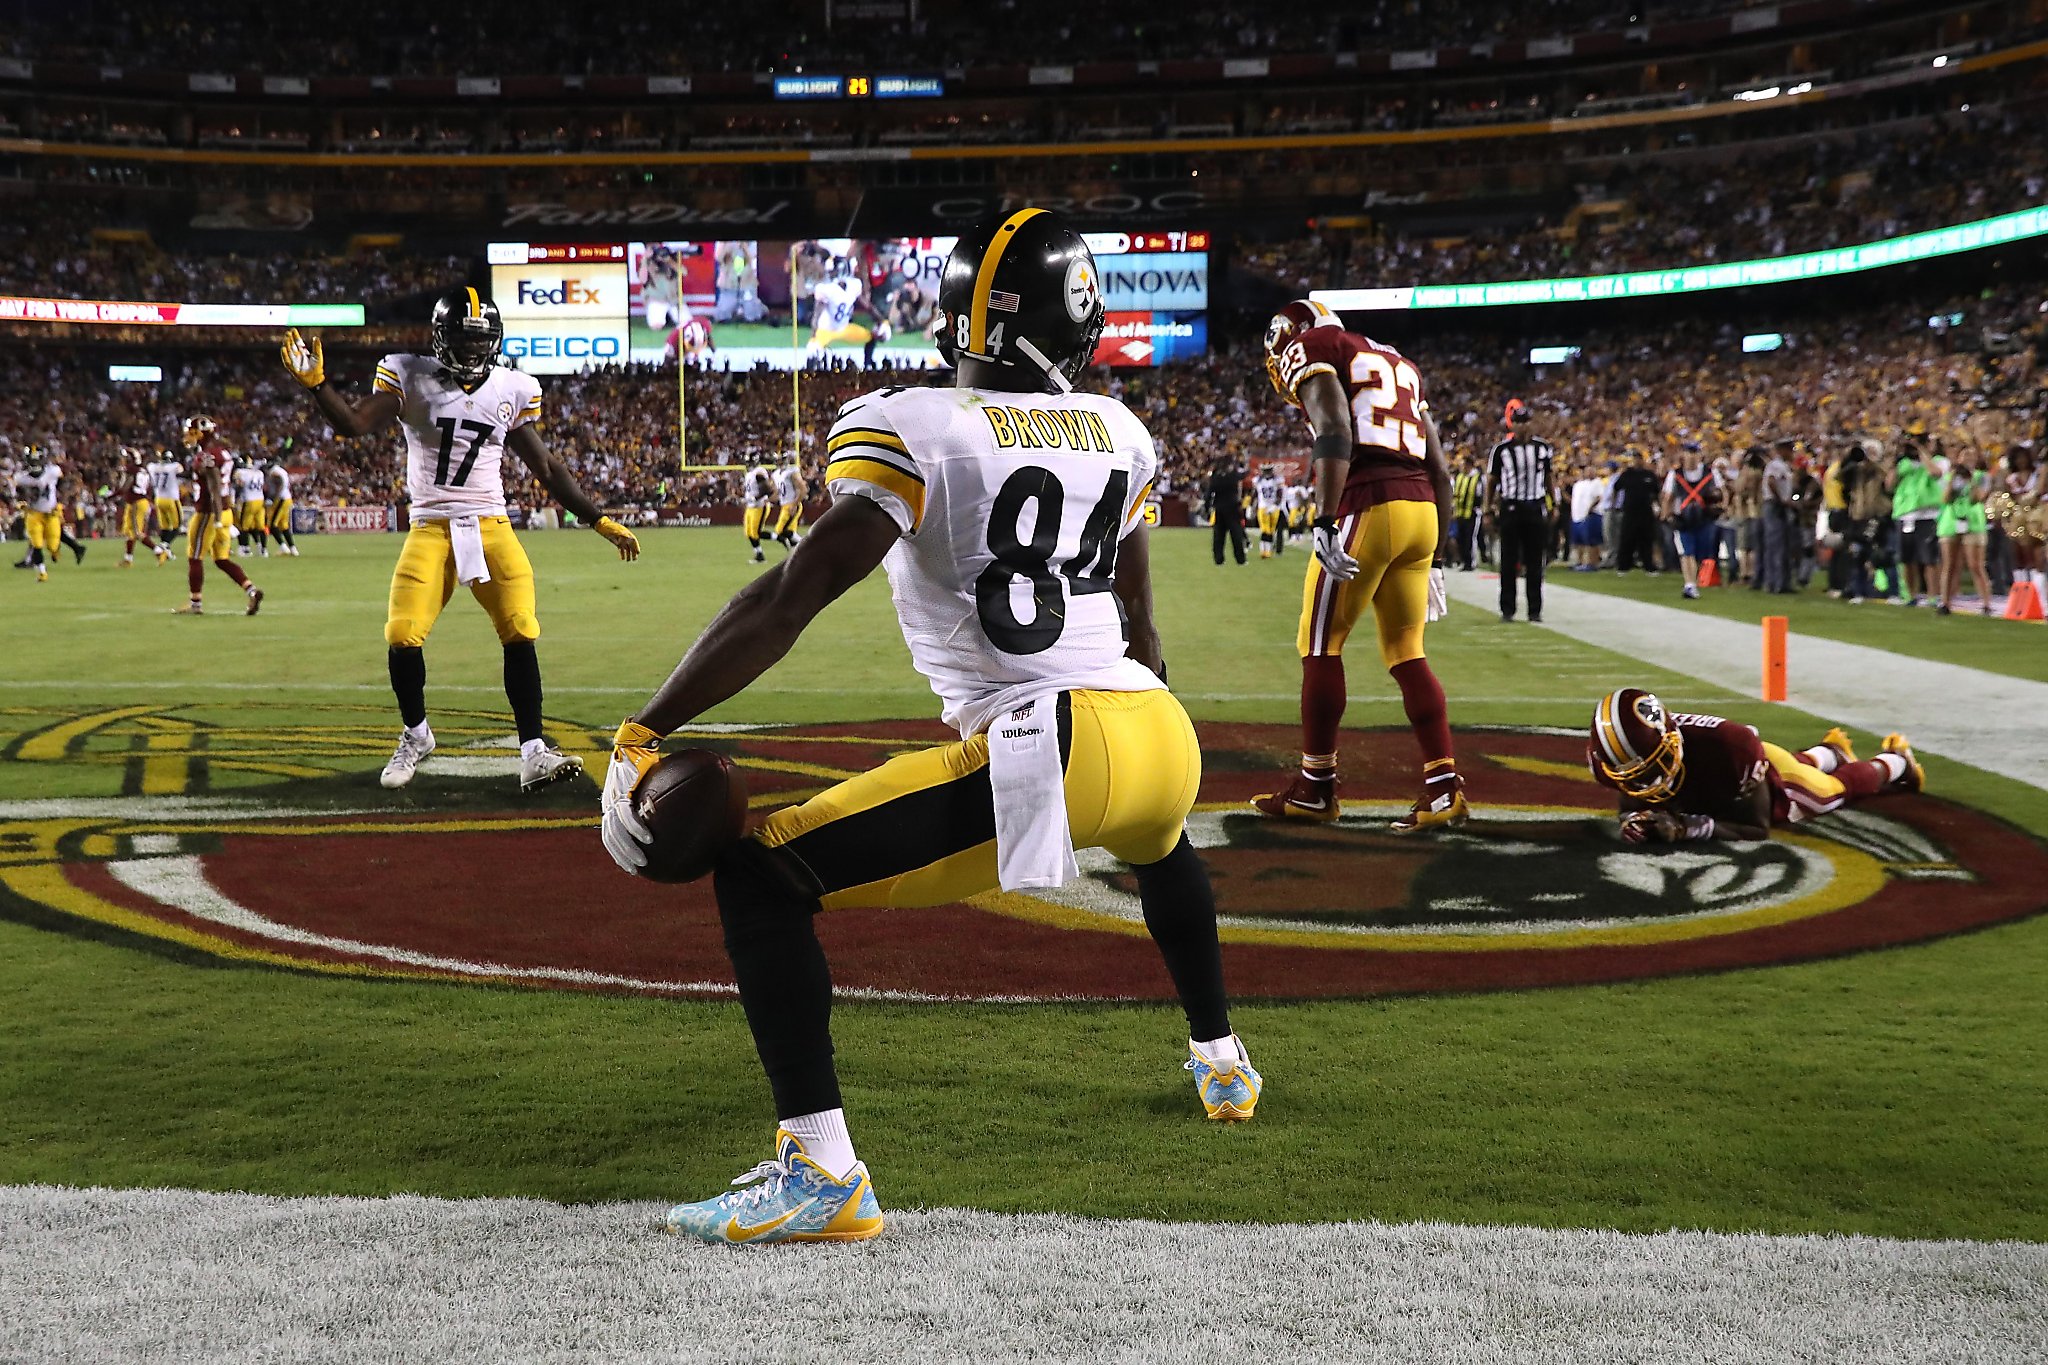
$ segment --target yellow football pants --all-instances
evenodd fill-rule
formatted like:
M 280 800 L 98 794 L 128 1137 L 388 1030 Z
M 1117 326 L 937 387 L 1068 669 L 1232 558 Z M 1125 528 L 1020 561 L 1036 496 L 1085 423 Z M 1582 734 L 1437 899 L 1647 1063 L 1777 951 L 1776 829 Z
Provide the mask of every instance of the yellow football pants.
M 763 528 L 768 508 L 763 506 L 749 506 L 744 509 L 744 529 L 746 537 L 751 541 L 759 541 L 762 536 Z
M 131 499 L 123 502 L 120 518 L 120 534 L 127 539 L 147 538 L 150 509 L 150 503 L 145 499 Z
M 239 503 L 236 515 L 236 523 L 239 530 L 247 532 L 263 529 L 267 526 L 264 503 L 260 500 L 251 500 Z
M 235 540 L 232 516 L 194 513 L 187 527 L 188 560 L 225 559 L 232 557 Z
M 164 498 L 155 498 L 153 502 L 158 533 L 167 539 L 174 534 L 183 523 L 180 506 L 176 499 Z
M 1359 572 L 1347 583 L 1331 578 L 1313 555 L 1309 557 L 1297 643 L 1300 656 L 1341 656 L 1348 635 L 1369 603 L 1373 611 L 1383 661 L 1388 668 L 1423 655 L 1423 629 L 1426 618 L 1430 566 L 1439 538 L 1436 504 L 1430 502 L 1392 500 L 1344 518 L 1338 525 L 1348 552 L 1359 564 Z
M 850 323 L 835 329 L 816 328 L 811 341 L 812 346 L 821 348 L 842 342 L 864 345 L 873 337 L 870 329 L 860 324 Z
M 824 908 L 932 906 L 961 899 L 997 888 L 997 854 L 986 735 L 901 756 L 770 817 L 754 837 L 798 856 L 819 880 Z M 1177 846 L 1200 783 L 1201 759 L 1193 728 L 1178 700 L 1164 690 L 1130 693 L 1076 690 L 1062 696 L 1060 726 L 1066 756 L 1064 792 L 1074 847 L 1102 847 L 1125 862 L 1141 865 L 1161 860 Z
M 422 647 L 457 584 L 455 560 L 447 521 L 415 521 L 407 534 L 390 585 L 385 636 L 388 646 Z M 540 633 L 535 612 L 535 589 L 530 562 L 506 517 L 480 518 L 481 538 L 490 581 L 469 586 L 473 595 L 490 616 L 501 643 L 538 639 Z
M 1795 821 L 1836 811 L 1847 801 L 1847 789 L 1836 777 L 1802 761 L 1792 752 L 1766 741 L 1761 747 L 1783 785 L 1790 807 L 1790 818 Z
M 294 503 L 292 498 L 289 497 L 267 503 L 266 521 L 269 528 L 274 531 L 280 529 L 289 530 Z
M 780 505 L 773 534 L 779 537 L 797 528 L 800 521 L 802 506 L 796 502 Z
M 30 546 L 44 551 L 47 556 L 53 559 L 61 545 L 63 519 L 61 511 L 41 512 L 31 510 L 24 513 L 25 529 Z

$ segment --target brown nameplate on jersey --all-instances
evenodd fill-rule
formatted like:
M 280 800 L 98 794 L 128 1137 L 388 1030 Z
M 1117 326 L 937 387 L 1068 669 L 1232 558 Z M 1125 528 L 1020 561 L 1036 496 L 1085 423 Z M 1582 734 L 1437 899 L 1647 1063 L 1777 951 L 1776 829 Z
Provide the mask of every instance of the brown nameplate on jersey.
M 1029 409 L 988 404 L 979 408 L 990 424 L 998 448 L 1065 448 L 1081 451 L 1113 452 L 1113 445 L 1105 423 L 1097 414 L 1083 410 L 1060 408 Z

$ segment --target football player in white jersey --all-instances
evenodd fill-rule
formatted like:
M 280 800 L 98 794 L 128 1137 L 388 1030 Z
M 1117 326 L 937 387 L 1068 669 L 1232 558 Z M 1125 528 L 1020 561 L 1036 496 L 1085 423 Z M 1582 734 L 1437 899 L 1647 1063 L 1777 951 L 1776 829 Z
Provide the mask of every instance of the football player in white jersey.
M 263 472 L 264 517 L 270 539 L 277 542 L 281 555 L 299 557 L 291 524 L 294 505 L 292 490 L 292 475 L 279 456 Z
M 149 479 L 157 530 L 161 544 L 168 548 L 183 528 L 181 492 L 183 465 L 173 450 L 161 449 L 157 459 L 146 466 Z
M 769 468 L 757 462 L 751 462 L 742 474 L 743 531 L 750 547 L 750 559 L 756 563 L 765 562 L 766 557 L 761 545 L 767 516 L 774 499 L 774 483 Z
M 1285 486 L 1278 468 L 1267 464 L 1255 475 L 1253 485 L 1258 523 L 1260 530 L 1262 559 L 1272 558 L 1284 550 L 1285 538 L 1284 506 Z
M 913 662 L 930 681 L 960 741 L 896 758 L 772 817 L 720 855 L 714 887 L 740 994 L 777 1106 L 776 1156 L 741 1179 L 747 1188 L 669 1211 L 670 1230 L 709 1241 L 853 1241 L 880 1233 L 884 1216 L 846 1128 L 829 1035 L 831 978 L 812 920 L 822 909 L 938 905 L 995 889 L 1055 887 L 1078 875 L 1074 849 L 1101 847 L 1133 866 L 1147 921 L 1188 1015 L 1187 1063 L 1210 1119 L 1251 1119 L 1262 1085 L 1229 1025 L 1213 893 L 1183 824 L 1199 787 L 1201 759 L 1191 722 L 1170 692 L 1153 619 L 1144 506 L 1157 464 L 1153 440 L 1121 402 L 1071 388 L 1091 359 L 1105 319 L 1096 266 L 1082 238 L 1048 211 L 1024 208 L 960 239 L 941 281 L 942 355 L 957 367 L 956 388 L 886 388 L 846 405 L 829 434 L 825 482 L 835 502 L 790 556 L 742 590 L 709 626 L 649 702 L 619 727 L 603 799 L 602 839 L 622 869 L 645 866 L 648 835 L 631 797 L 664 737 L 744 689 L 787 653 L 816 614 L 883 565 Z
M 57 556 L 62 542 L 63 520 L 61 501 L 63 469 L 42 447 L 32 445 L 27 449 L 22 470 L 15 475 L 15 494 L 22 504 L 30 558 L 38 582 L 48 581 L 50 564 Z
M 269 556 L 264 503 L 265 475 L 255 455 L 245 454 L 235 467 L 232 474 L 235 526 L 237 531 L 238 551 L 244 557 L 257 552 L 262 557 Z
M 801 519 L 806 488 L 798 458 L 793 454 L 787 462 L 774 470 L 773 481 L 777 510 L 774 532 L 774 539 L 786 549 L 793 549 L 798 539 L 797 532 Z
M 508 520 L 500 462 L 509 448 L 569 511 L 616 546 L 622 559 L 638 558 L 638 539 L 594 504 L 563 465 L 551 457 L 534 430 L 542 409 L 540 386 L 531 376 L 498 365 L 504 328 L 497 308 L 469 287 L 444 293 L 435 303 L 431 326 L 433 356 L 393 354 L 379 361 L 371 394 L 358 400 L 328 385 L 320 340 L 290 329 L 281 348 L 285 365 L 312 394 L 322 414 L 341 436 L 361 436 L 396 424 L 403 433 L 412 520 L 392 579 L 385 632 L 389 674 L 405 728 L 380 780 L 386 788 L 404 787 L 436 745 L 426 717 L 424 643 L 455 585 L 466 585 L 494 622 L 503 649 L 504 679 L 521 743 L 521 791 L 528 791 L 583 770 L 581 760 L 552 747 L 543 736 L 543 692 L 535 643 L 539 635 L 531 565 Z
M 843 342 L 862 345 L 866 359 L 872 362 L 874 346 L 887 341 L 892 333 L 887 320 L 879 315 L 857 275 L 854 260 L 845 256 L 835 256 L 831 261 L 827 277 L 813 287 L 813 333 L 806 352 L 811 357 L 822 355 L 830 346 Z M 852 321 L 856 311 L 866 310 L 876 323 L 873 330 Z

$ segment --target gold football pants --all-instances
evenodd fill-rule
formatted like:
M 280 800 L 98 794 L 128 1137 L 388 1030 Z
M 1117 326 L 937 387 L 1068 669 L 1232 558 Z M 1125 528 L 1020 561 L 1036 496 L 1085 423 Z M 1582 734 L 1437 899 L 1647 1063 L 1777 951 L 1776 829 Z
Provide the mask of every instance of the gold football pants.
M 960 900 L 998 887 L 995 821 L 986 735 L 900 756 L 770 817 L 754 838 L 796 855 L 818 879 L 824 908 L 929 906 Z M 1159 862 L 1176 848 L 1201 780 L 1201 759 L 1193 728 L 1178 700 L 1164 690 L 1125 693 L 1077 690 L 1059 695 L 1059 730 L 1064 761 L 1066 806 L 1074 848 L 1101 847 L 1129 864 Z
M 385 636 L 388 646 L 422 647 L 457 585 L 455 559 L 447 521 L 415 521 L 407 534 L 390 585 Z M 471 585 L 471 592 L 490 617 L 502 644 L 538 639 L 540 633 L 535 612 L 535 592 L 531 565 L 507 517 L 480 518 L 481 538 L 490 581 Z
M 1426 618 L 1430 566 L 1438 541 L 1437 509 L 1433 502 L 1403 501 L 1385 502 L 1343 518 L 1338 527 L 1348 552 L 1359 563 L 1359 572 L 1346 583 L 1330 577 L 1314 555 L 1309 557 L 1297 643 L 1300 656 L 1341 656 L 1346 639 L 1368 604 L 1372 607 L 1383 662 L 1388 668 L 1423 655 L 1423 629 Z

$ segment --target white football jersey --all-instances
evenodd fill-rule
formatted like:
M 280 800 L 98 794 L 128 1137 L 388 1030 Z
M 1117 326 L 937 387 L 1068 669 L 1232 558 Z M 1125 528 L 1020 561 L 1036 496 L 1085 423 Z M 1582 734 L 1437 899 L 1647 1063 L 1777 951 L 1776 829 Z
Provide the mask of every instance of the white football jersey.
M 252 465 L 241 465 L 236 468 L 233 475 L 233 494 L 236 502 L 248 502 L 259 501 L 263 498 L 264 476 L 260 469 Z
M 176 501 L 180 494 L 181 464 L 175 460 L 160 460 L 147 466 L 152 494 L 155 498 Z
M 291 497 L 291 474 L 282 464 L 273 464 L 265 473 L 265 491 L 270 500 L 281 501 Z
M 446 520 L 462 516 L 505 516 L 502 473 L 505 440 L 511 432 L 540 418 L 541 392 L 537 379 L 515 370 L 495 366 L 473 391 L 466 391 L 450 370 L 431 357 L 395 353 L 379 361 L 373 390 L 401 395 L 400 419 L 407 453 L 407 483 L 413 520 Z
M 1280 510 L 1282 506 L 1284 485 L 1278 476 L 1270 473 L 1263 473 L 1254 478 L 1254 491 L 1257 508 L 1262 511 Z
M 744 506 L 748 508 L 762 508 L 768 506 L 773 498 L 773 485 L 768 470 L 759 466 L 752 466 L 743 475 L 743 488 Z
M 776 469 L 774 476 L 775 493 L 778 502 L 786 505 L 795 502 L 798 497 L 798 478 L 795 470 L 789 466 Z
M 1309 504 L 1312 499 L 1311 490 L 1305 485 L 1289 485 L 1285 491 L 1285 503 L 1287 510 L 1291 513 Z
M 1074 688 L 1139 692 L 1164 686 L 1149 669 L 1128 657 L 1124 609 L 1112 590 L 1118 546 L 1138 524 L 1158 465 L 1153 441 L 1140 421 L 1120 401 L 1094 394 L 1036 395 L 954 388 L 887 388 L 844 407 L 828 439 L 827 486 L 835 497 L 866 496 L 891 513 L 904 533 L 885 561 L 897 614 L 914 662 L 944 703 L 943 718 L 965 737 L 982 731 L 1002 713 L 1046 692 Z
M 45 463 L 40 473 L 25 473 L 17 477 L 17 485 L 28 504 L 28 509 L 40 513 L 50 513 L 58 510 L 62 471 L 58 463 Z
M 815 288 L 815 330 L 822 332 L 838 331 L 849 325 L 862 292 L 860 283 L 856 279 L 842 277 L 821 281 Z
M 138 467 L 133 467 L 128 494 L 131 499 L 147 499 L 150 495 L 150 466 L 146 464 Z

